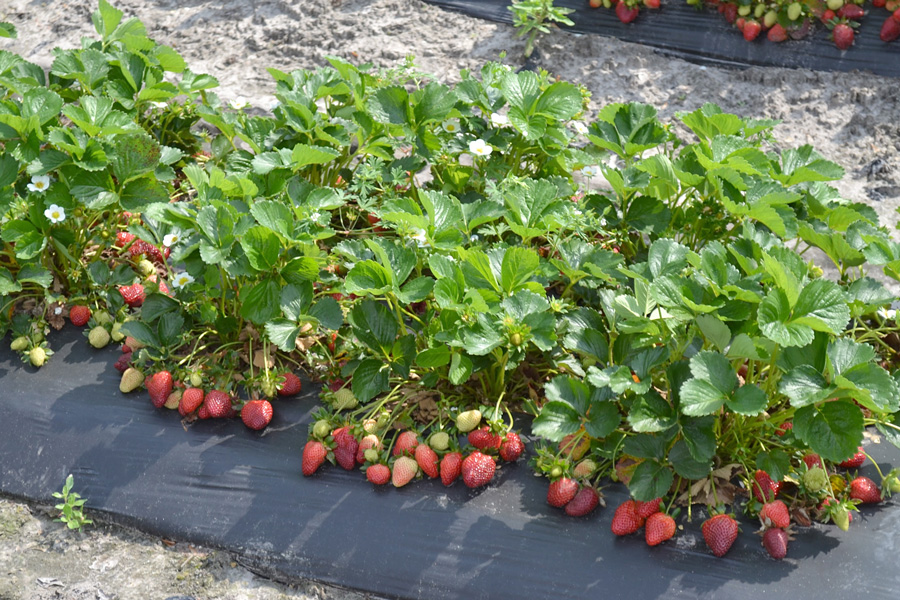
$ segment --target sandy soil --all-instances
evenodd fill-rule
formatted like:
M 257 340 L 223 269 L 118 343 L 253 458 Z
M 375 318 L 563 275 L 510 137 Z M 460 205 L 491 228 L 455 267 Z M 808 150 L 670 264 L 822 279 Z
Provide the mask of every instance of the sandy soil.
M 897 80 L 860 73 L 831 73 L 756 67 L 739 71 L 700 66 L 659 56 L 651 49 L 606 38 L 557 32 L 539 42 L 540 65 L 565 79 L 586 85 L 593 95 L 594 110 L 611 102 L 643 101 L 655 105 L 665 120 L 710 101 L 740 115 L 782 119 L 775 133 L 785 147 L 809 143 L 846 169 L 846 178 L 836 186 L 847 199 L 872 204 L 888 225 L 896 224 L 900 193 L 900 85 Z M 476 70 L 506 49 L 509 63 L 520 66 L 523 45 L 512 28 L 446 12 L 417 0 L 120 0 L 113 4 L 144 21 L 151 36 L 181 52 L 194 71 L 211 73 L 220 80 L 222 98 L 245 97 L 258 106 L 270 106 L 274 85 L 265 67 L 287 71 L 324 65 L 326 55 L 337 55 L 354 61 L 390 65 L 412 53 L 421 69 L 448 83 L 457 79 L 460 68 Z M 167 549 L 159 540 L 105 525 L 74 537 L 24 504 L 0 500 L 0 598 L 51 598 L 164 597 L 186 593 L 201 598 L 359 597 L 313 585 L 299 591 L 259 582 L 251 573 L 234 566 L 229 555 L 179 544 Z M 90 20 L 95 0 L 4 0 L 0 6 L 0 20 L 12 21 L 19 29 L 18 40 L 0 40 L 0 46 L 43 66 L 50 66 L 53 46 L 77 47 L 81 36 L 94 34 Z M 137 596 L 122 580 L 129 579 L 158 587 Z M 44 577 L 58 579 L 66 588 L 40 582 Z

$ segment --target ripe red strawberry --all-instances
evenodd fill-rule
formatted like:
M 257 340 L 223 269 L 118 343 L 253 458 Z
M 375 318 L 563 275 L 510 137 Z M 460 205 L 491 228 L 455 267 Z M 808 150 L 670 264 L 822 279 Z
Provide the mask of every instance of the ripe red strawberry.
M 126 231 L 121 231 L 116 233 L 117 246 L 123 249 L 136 238 L 136 236 Z
M 776 528 L 771 528 L 766 530 L 763 536 L 762 544 L 770 555 L 774 558 L 778 560 L 782 559 L 786 556 L 789 537 L 787 532 L 782 529 Z
M 853 456 L 842 462 L 837 465 L 843 468 L 850 469 L 858 469 L 865 462 L 866 456 L 864 450 L 860 445 L 857 452 Z
M 803 460 L 809 470 L 816 467 L 824 469 L 824 465 L 822 459 L 818 454 L 814 453 L 811 453 L 804 455 Z
M 662 498 L 657 498 L 648 502 L 636 501 L 637 507 L 637 512 L 639 517 L 644 520 L 649 518 L 652 515 L 659 512 Z
M 488 484 L 493 477 L 496 467 L 494 460 L 489 456 L 482 453 L 476 450 L 464 459 L 461 466 L 461 472 L 464 484 L 470 488 L 477 488 Z
M 349 446 L 341 446 L 339 445 L 333 449 L 335 459 L 340 466 L 349 471 L 356 468 L 356 449 Z
M 560 508 L 566 505 L 575 497 L 579 490 L 579 484 L 573 479 L 567 477 L 563 477 L 550 483 L 548 490 L 547 499 L 548 504 L 555 507 Z
M 87 324 L 91 316 L 91 311 L 89 307 L 82 305 L 76 305 L 71 307 L 69 317 L 72 324 L 78 327 L 82 327 Z
M 733 3 L 720 4 L 723 14 L 726 20 L 729 24 L 733 24 L 736 20 L 738 15 L 738 8 L 737 4 Z
M 461 453 L 457 452 L 450 452 L 441 459 L 439 471 L 442 482 L 445 486 L 450 486 L 459 476 L 461 472 L 461 467 L 463 460 Z
M 415 460 L 408 456 L 400 456 L 394 463 L 392 473 L 392 482 L 395 487 L 402 487 L 409 483 L 416 475 L 418 471 L 418 465 Z
M 179 412 L 183 417 L 191 414 L 201 406 L 204 400 L 205 394 L 201 388 L 192 388 L 185 389 L 179 404 Z
M 205 420 L 210 418 L 209 410 L 208 409 L 205 405 L 201 405 L 201 406 L 198 411 L 198 415 L 199 419 Z
M 660 0 L 643 0 L 646 7 L 650 9 L 659 9 L 661 3 Z
M 420 444 L 415 447 L 414 453 L 416 462 L 426 476 L 430 478 L 437 478 L 439 475 L 439 459 L 435 451 L 428 444 Z
M 757 20 L 752 19 L 747 21 L 746 21 L 742 30 L 743 36 L 745 40 L 749 42 L 754 40 L 758 37 L 762 30 L 762 26 Z
M 593 487 L 585 486 L 580 489 L 573 499 L 565 505 L 565 511 L 567 515 L 574 517 L 580 517 L 585 516 L 594 510 L 599 504 L 599 494 Z
M 779 427 L 775 432 L 777 436 L 782 437 L 789 431 L 793 430 L 793 423 L 789 421 L 782 423 Z
M 391 470 L 387 465 L 381 464 L 373 464 L 366 469 L 366 477 L 368 481 L 376 485 L 384 485 L 390 482 L 392 475 Z
M 168 397 L 172 392 L 174 386 L 174 382 L 170 372 L 164 370 L 153 374 L 146 382 L 146 386 L 150 396 L 151 401 L 156 408 L 160 408 L 165 404 Z
M 114 364 L 114 368 L 121 373 L 123 373 L 131 366 L 132 352 L 126 352 L 122 353 Z
M 862 476 L 858 476 L 850 482 L 850 498 L 859 500 L 864 504 L 872 504 L 881 502 L 881 495 L 877 485 L 869 478 Z
M 406 455 L 412 455 L 415 449 L 419 444 L 416 432 L 409 430 L 407 430 L 400 433 L 396 441 L 392 452 L 393 456 Z
M 775 500 L 764 505 L 759 514 L 760 521 L 764 527 L 773 528 L 771 527 L 786 529 L 790 524 L 790 514 L 787 506 L 781 500 Z
M 766 472 L 761 470 L 757 470 L 754 475 L 754 482 L 752 485 L 752 491 L 755 498 L 760 502 L 765 502 L 769 501 L 777 496 L 782 486 L 782 482 L 774 482 Z
M 118 290 L 129 307 L 138 307 L 142 305 L 145 299 L 145 294 L 144 287 L 139 283 L 135 283 L 128 286 L 120 286 Z
M 231 402 L 231 397 L 224 392 L 218 390 L 214 390 L 206 394 L 203 405 L 207 410 L 210 418 L 230 418 L 234 416 L 235 412 L 232 407 Z
M 327 451 L 324 445 L 318 441 L 308 441 L 304 447 L 302 458 L 302 472 L 304 476 L 312 476 L 324 462 L 327 455 Z
M 717 514 L 704 522 L 702 525 L 702 534 L 708 546 L 716 557 L 723 557 L 729 550 L 738 536 L 738 524 L 730 514 Z
M 845 3 L 837 12 L 837 17 L 855 20 L 862 18 L 865 14 L 865 12 L 861 6 L 851 3 Z
M 629 499 L 618 506 L 614 514 L 611 524 L 611 529 L 614 534 L 618 536 L 622 536 L 629 535 L 636 532 L 642 526 L 644 522 L 637 513 L 637 504 L 635 500 Z
M 880 39 L 884 42 L 890 42 L 900 37 L 900 22 L 892 17 L 894 16 L 889 16 L 884 22 L 881 28 L 880 35 Z
M 284 382 L 277 387 L 277 391 L 278 395 L 283 397 L 297 395 L 301 390 L 301 381 L 298 376 L 290 372 L 288 372 L 283 374 Z
M 839 23 L 832 29 L 832 38 L 837 48 L 841 50 L 846 50 L 852 46 L 854 42 L 855 33 L 851 26 L 845 23 Z
M 639 9 L 636 7 L 628 7 L 624 1 L 620 1 L 616 4 L 615 13 L 620 21 L 626 24 L 633 22 L 639 14 Z
M 655 546 L 673 537 L 677 529 L 675 521 L 671 516 L 661 512 L 657 512 L 649 516 L 645 524 L 645 537 L 646 543 L 650 546 Z
M 273 408 L 271 404 L 268 400 L 252 400 L 244 405 L 241 410 L 241 418 L 244 424 L 249 428 L 253 430 L 262 430 L 271 422 L 273 415 Z
M 521 456 L 524 451 L 525 447 L 519 435 L 514 432 L 508 432 L 501 444 L 499 453 L 502 459 L 508 462 L 515 462 Z
M 348 426 L 343 426 L 332 431 L 332 437 L 337 446 L 344 447 L 348 447 L 352 446 L 356 449 L 358 449 L 358 445 Z
M 480 450 L 493 449 L 499 448 L 502 443 L 502 438 L 497 434 L 492 433 L 488 427 L 484 427 L 471 431 L 468 435 L 468 440 L 471 445 Z
M 834 11 L 828 8 L 822 15 L 821 19 L 823 23 L 827 23 L 835 19 L 836 19 L 836 15 Z
M 768 40 L 774 43 L 778 43 L 786 41 L 788 38 L 787 32 L 782 25 L 776 23 L 768 32 L 767 35 Z

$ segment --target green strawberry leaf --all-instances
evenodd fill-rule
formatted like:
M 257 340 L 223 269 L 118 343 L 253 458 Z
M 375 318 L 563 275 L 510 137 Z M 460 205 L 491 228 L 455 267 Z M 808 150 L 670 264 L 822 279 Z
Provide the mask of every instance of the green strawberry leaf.
M 450 363 L 451 359 L 451 352 L 449 348 L 445 346 L 439 346 L 434 348 L 430 348 L 418 353 L 415 360 L 416 364 L 420 367 L 425 368 L 435 368 L 444 366 Z
M 353 308 L 348 315 L 348 320 L 357 338 L 364 344 L 372 350 L 387 356 L 397 337 L 399 329 L 396 319 L 387 306 L 381 303 L 370 300 L 366 300 Z
M 728 399 L 726 403 L 729 409 L 738 414 L 749 416 L 755 416 L 760 414 L 767 408 L 768 400 L 765 392 L 755 385 L 750 384 L 746 384 L 737 388 L 732 397 Z
M 793 421 L 793 433 L 824 459 L 834 462 L 840 462 L 853 454 L 862 441 L 864 424 L 863 414 L 858 406 L 847 400 L 838 400 L 818 405 L 810 405 L 797 409 Z
M 540 414 L 535 418 L 532 424 L 532 431 L 534 435 L 542 437 L 552 442 L 559 442 L 567 435 L 573 434 L 580 429 L 582 421 L 578 413 L 567 403 L 556 401 L 549 401 L 542 406 Z
M 311 306 L 309 313 L 310 316 L 318 320 L 320 325 L 326 329 L 337 330 L 341 328 L 344 322 L 344 316 L 341 308 L 338 302 L 334 298 L 328 297 L 320 299 Z
M 622 419 L 617 404 L 613 402 L 606 401 L 594 400 L 591 403 L 584 425 L 586 432 L 593 437 L 600 439 L 604 438 L 609 435 L 618 428 Z
M 359 401 L 363 403 L 367 402 L 373 398 L 389 389 L 389 374 L 384 362 L 378 359 L 366 359 L 359 363 L 353 373 L 351 388 L 354 394 Z
M 674 444 L 668 455 L 668 460 L 671 464 L 676 474 L 688 480 L 697 480 L 705 478 L 709 474 L 712 469 L 712 461 L 696 461 L 691 454 L 687 444 L 684 440 L 680 440 Z
M 779 450 L 775 450 L 771 452 L 760 452 L 756 458 L 756 465 L 757 469 L 762 470 L 769 474 L 775 481 L 780 481 L 791 472 L 790 456 L 784 452 Z
M 672 485 L 674 478 L 672 469 L 665 465 L 654 460 L 645 460 L 635 468 L 628 486 L 633 498 L 640 501 L 647 502 L 667 495 Z
M 449 378 L 452 384 L 457 385 L 461 385 L 468 381 L 473 371 L 473 364 L 471 359 L 465 355 L 457 352 L 452 355 L 449 372 Z
M 715 454 L 717 445 L 717 438 L 714 430 L 714 426 L 716 419 L 712 416 L 706 416 L 704 417 L 685 419 L 681 420 L 681 432 L 691 455 L 694 459 L 701 462 L 711 460 Z
M 650 392 L 636 398 L 629 410 L 627 417 L 628 422 L 633 430 L 639 433 L 653 433 L 667 430 L 677 423 L 674 411 L 667 401 L 652 389 Z

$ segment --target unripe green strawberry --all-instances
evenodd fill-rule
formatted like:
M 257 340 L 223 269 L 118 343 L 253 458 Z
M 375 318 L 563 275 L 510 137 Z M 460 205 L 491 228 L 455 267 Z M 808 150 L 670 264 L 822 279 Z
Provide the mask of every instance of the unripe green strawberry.
M 588 477 L 596 471 L 597 465 L 592 459 L 584 459 L 575 466 L 573 474 L 576 478 Z
M 825 471 L 822 468 L 816 467 L 807 471 L 803 476 L 803 483 L 807 490 L 814 493 L 824 490 L 828 484 L 828 477 Z
M 358 405 L 358 400 L 350 389 L 346 388 L 342 388 L 335 392 L 332 403 L 335 410 L 339 411 L 344 410 L 348 410 L 354 408 Z
M 443 451 L 448 449 L 449 445 L 449 436 L 445 431 L 440 431 L 435 433 L 430 437 L 429 444 L 431 448 L 437 451 Z
M 111 337 L 114 342 L 118 342 L 122 341 L 125 337 L 124 333 L 121 332 L 122 323 L 118 322 L 113 324 L 111 332 Z
M 514 332 L 510 337 L 510 344 L 516 347 L 521 346 L 524 340 L 522 334 L 518 332 Z
M 140 371 L 133 367 L 129 367 L 123 374 L 121 379 L 119 388 L 122 393 L 128 393 L 138 388 L 143 384 L 144 376 Z
M 14 351 L 22 351 L 29 347 L 30 341 L 27 336 L 19 336 L 12 341 L 10 345 L 10 349 Z
M 766 5 L 764 4 L 757 4 L 754 9 L 754 15 L 757 19 L 762 18 L 766 11 Z
M 844 6 L 844 0 L 826 0 L 826 4 L 829 9 L 833 11 L 837 11 Z
M 42 347 L 36 347 L 31 349 L 28 354 L 31 364 L 36 367 L 40 367 L 44 365 L 47 357 L 46 352 Z
M 479 424 L 482 418 L 482 413 L 478 410 L 468 410 L 460 413 L 456 418 L 456 425 L 460 432 L 466 433 L 475 429 Z
M 329 422 L 324 419 L 320 419 L 314 424 L 313 431 L 313 435 L 318 438 L 322 439 L 328 436 L 331 431 L 331 426 Z
M 376 418 L 376 424 L 378 429 L 382 429 L 386 427 L 391 421 L 391 416 L 388 412 L 383 412 Z
M 156 273 L 156 269 L 153 263 L 147 259 L 143 259 L 139 261 L 137 267 L 139 272 L 145 277 Z
M 193 371 L 188 379 L 193 387 L 201 387 L 203 382 L 202 374 L 198 371 Z
M 261 384 L 261 390 L 264 396 L 268 398 L 274 397 L 277 392 L 276 385 L 274 381 L 270 379 L 264 379 Z
M 766 28 L 771 28 L 777 21 L 778 16 L 776 11 L 772 10 L 765 13 L 763 17 L 763 23 Z
M 556 479 L 562 476 L 563 474 L 563 469 L 559 466 L 554 466 L 551 470 L 550 475 L 551 479 Z
M 802 11 L 802 4 L 799 2 L 794 2 L 788 6 L 787 13 L 788 18 L 793 21 L 798 19 L 801 15 Z
M 741 16 L 747 16 L 751 13 L 752 9 L 749 5 L 743 5 L 738 8 L 738 14 Z
M 374 448 L 370 448 L 364 451 L 364 457 L 367 462 L 374 463 L 378 461 L 379 456 L 379 452 Z
M 110 340 L 110 333 L 101 325 L 97 325 L 89 331 L 88 339 L 91 346 L 98 349 L 102 348 L 109 344 Z
M 172 410 L 178 409 L 180 404 L 183 393 L 182 389 L 176 389 L 170 393 L 164 405 L 165 408 Z
M 892 493 L 900 493 L 900 480 L 896 475 L 887 477 L 883 485 L 883 487 L 887 489 Z
M 849 513 L 846 509 L 842 509 L 832 514 L 832 520 L 841 530 L 845 531 L 849 531 L 850 518 Z
M 98 324 L 105 325 L 109 324 L 113 322 L 111 315 L 107 312 L 98 310 L 93 313 L 93 317 Z

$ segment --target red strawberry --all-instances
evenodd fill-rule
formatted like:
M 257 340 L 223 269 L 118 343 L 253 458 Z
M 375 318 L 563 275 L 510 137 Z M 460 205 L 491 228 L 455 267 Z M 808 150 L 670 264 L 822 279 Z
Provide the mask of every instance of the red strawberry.
M 726 20 L 729 24 L 733 24 L 736 20 L 738 15 L 738 8 L 737 4 L 731 3 L 726 3 L 724 4 L 720 4 L 720 7 L 722 7 L 722 12 Z
M 793 422 L 788 421 L 781 424 L 775 432 L 777 436 L 782 437 L 789 431 L 793 430 Z
M 877 485 L 870 479 L 863 476 L 858 476 L 850 482 L 850 499 L 860 500 L 864 504 L 881 503 L 881 495 Z
M 774 43 L 778 43 L 786 41 L 788 38 L 787 32 L 782 25 L 776 23 L 769 31 L 767 35 L 768 40 Z
M 349 446 L 340 446 L 340 445 L 334 448 L 334 457 L 338 464 L 346 470 L 352 470 L 356 468 L 356 448 Z
M 754 482 L 752 485 L 753 496 L 760 502 L 767 502 L 777 496 L 782 486 L 782 482 L 774 482 L 766 472 L 761 470 L 757 470 L 754 475 Z
M 428 444 L 420 444 L 415 447 L 415 459 L 424 474 L 430 478 L 437 478 L 439 475 L 439 468 L 438 470 L 439 459 L 435 451 Z
M 283 397 L 297 395 L 301 390 L 301 381 L 298 376 L 290 372 L 288 372 L 283 374 L 284 382 L 277 387 L 277 391 L 278 395 Z
M 804 455 L 803 460 L 809 470 L 817 467 L 824 469 L 824 465 L 821 458 L 818 454 L 812 453 Z
M 599 504 L 599 494 L 593 487 L 585 486 L 578 491 L 574 498 L 565 505 L 565 511 L 567 515 L 574 517 L 580 517 L 585 516 L 594 510 Z
M 366 469 L 366 477 L 368 481 L 376 485 L 384 485 L 391 481 L 391 477 L 392 475 L 391 470 L 387 465 L 381 464 L 373 464 Z
M 790 524 L 790 514 L 787 506 L 781 500 L 775 500 L 764 505 L 759 514 L 760 521 L 764 527 L 773 528 L 771 527 L 786 529 Z
M 144 287 L 139 283 L 135 283 L 128 286 L 120 286 L 118 290 L 129 307 L 138 307 L 142 305 L 145 299 Z
M 72 324 L 78 327 L 82 327 L 87 324 L 91 316 L 91 311 L 89 307 L 82 305 L 71 306 L 69 317 Z
M 647 519 L 652 515 L 659 512 L 662 498 L 657 498 L 648 502 L 636 501 L 638 516 L 642 519 Z
M 547 499 L 548 504 L 555 507 L 560 508 L 566 505 L 575 497 L 579 490 L 579 484 L 573 479 L 567 477 L 563 477 L 550 483 L 548 490 Z
M 179 405 L 179 412 L 183 417 L 193 413 L 195 411 L 202 405 L 205 395 L 203 390 L 199 388 L 188 388 L 183 393 Z
M 493 477 L 496 467 L 494 460 L 489 456 L 482 453 L 476 450 L 462 461 L 461 472 L 464 484 L 470 488 L 477 488 L 488 484 Z
M 474 430 L 468 434 L 468 440 L 471 445 L 480 450 L 493 449 L 499 448 L 502 443 L 502 438 L 497 434 L 492 433 L 488 427 L 481 427 L 483 428 Z
M 850 469 L 857 469 L 865 462 L 866 456 L 864 450 L 860 445 L 857 452 L 853 456 L 842 462 L 837 465 L 843 468 Z
M 264 428 L 271 422 L 273 415 L 273 409 L 271 403 L 267 400 L 253 400 L 246 403 L 241 410 L 241 419 L 247 427 L 253 430 L 260 430 Z
M 845 23 L 839 23 L 832 29 L 832 37 L 836 47 L 841 50 L 846 50 L 852 46 L 854 42 L 855 33 L 851 26 Z
M 525 449 L 524 444 L 518 434 L 514 432 L 508 432 L 501 444 L 499 453 L 502 459 L 508 462 L 515 462 L 521 456 Z
M 394 456 L 398 456 L 402 454 L 407 455 L 412 455 L 415 449 L 419 444 L 416 432 L 409 430 L 400 433 L 395 443 L 392 453 Z
M 334 441 L 338 446 L 345 447 L 353 446 L 356 449 L 358 449 L 358 444 L 347 426 L 343 426 L 332 431 L 332 437 Z
M 835 19 L 836 19 L 836 15 L 834 11 L 828 8 L 823 14 L 821 19 L 823 23 L 827 23 Z
M 136 236 L 126 231 L 121 231 L 116 234 L 117 246 L 123 249 L 131 242 L 136 239 Z
M 627 24 L 633 22 L 639 14 L 639 9 L 636 7 L 628 7 L 624 1 L 620 1 L 616 4 L 615 13 L 620 21 Z
M 738 536 L 738 524 L 730 514 L 717 514 L 704 522 L 702 525 L 702 534 L 708 546 L 716 557 L 723 557 L 729 550 Z
M 614 534 L 618 536 L 624 536 L 634 533 L 643 525 L 643 521 L 638 514 L 637 509 L 637 504 L 635 500 L 629 499 L 618 506 L 614 514 L 611 524 L 611 529 Z
M 439 471 L 442 482 L 445 486 L 450 486 L 459 476 L 461 472 L 461 465 L 463 461 L 461 453 L 457 452 L 452 452 L 447 454 L 441 459 Z
M 392 482 L 395 487 L 402 487 L 409 483 L 416 475 L 418 471 L 418 466 L 415 460 L 408 456 L 400 456 L 394 463 L 392 474 Z
M 846 3 L 837 11 L 837 17 L 856 20 L 861 18 L 866 14 L 862 7 L 856 4 Z
M 126 352 L 121 354 L 115 363 L 114 368 L 119 372 L 123 373 L 131 366 L 132 352 Z
M 218 390 L 214 390 L 206 394 L 203 405 L 207 410 L 210 418 L 232 418 L 235 414 L 231 404 L 231 397 L 224 392 Z
M 650 546 L 655 546 L 673 537 L 677 529 L 675 521 L 671 516 L 661 512 L 656 512 L 647 519 L 645 526 L 645 537 L 646 543 Z
M 742 31 L 744 39 L 749 42 L 754 40 L 758 37 L 762 30 L 762 25 L 757 21 L 753 19 L 746 21 Z
M 156 408 L 160 408 L 165 404 L 168 397 L 172 392 L 174 384 L 171 372 L 163 370 L 154 374 L 147 380 L 146 385 L 151 401 Z
M 660 0 L 643 0 L 646 7 L 650 9 L 659 9 L 661 3 Z
M 312 476 L 324 462 L 327 455 L 327 451 L 325 447 L 321 442 L 315 441 L 308 441 L 304 447 L 302 458 L 302 471 L 305 476 Z
M 881 28 L 880 35 L 880 39 L 885 42 L 890 42 L 900 37 L 900 21 L 897 20 L 890 16 L 884 22 Z
M 198 411 L 198 415 L 199 419 L 205 420 L 210 418 L 210 415 L 209 410 L 205 405 L 201 405 L 201 406 Z
M 359 443 L 356 455 L 356 460 L 359 464 L 363 464 L 366 462 L 365 455 L 365 451 L 371 449 L 381 450 L 382 445 L 378 437 L 372 433 L 362 438 Z
M 774 558 L 778 560 L 782 559 L 786 556 L 789 537 L 787 532 L 782 529 L 776 528 L 771 528 L 766 530 L 763 536 L 762 544 L 770 555 Z

